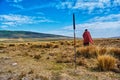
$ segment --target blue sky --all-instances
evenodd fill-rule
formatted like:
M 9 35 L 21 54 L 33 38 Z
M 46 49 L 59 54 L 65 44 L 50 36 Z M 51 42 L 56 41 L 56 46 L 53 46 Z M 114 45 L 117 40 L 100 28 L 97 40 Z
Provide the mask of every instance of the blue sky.
M 85 29 L 87 28 L 90 32 L 93 38 L 105 38 L 109 37 L 120 36 L 120 0 L 0 0 L 0 30 L 20 30 L 37 32 L 44 33 L 56 34 L 68 36 L 73 36 L 72 18 L 72 14 L 75 13 L 76 21 L 76 33 L 77 37 L 82 37 L 84 30 Z

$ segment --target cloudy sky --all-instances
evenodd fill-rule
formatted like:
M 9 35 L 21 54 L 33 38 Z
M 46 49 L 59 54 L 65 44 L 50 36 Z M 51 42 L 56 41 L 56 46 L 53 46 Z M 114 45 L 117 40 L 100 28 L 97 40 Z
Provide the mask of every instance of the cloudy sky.
M 76 31 L 77 37 L 82 37 L 84 30 L 85 29 L 87 28 L 90 32 L 93 38 L 105 38 L 109 37 L 120 36 L 120 0 L 0 0 L 0 30 L 20 30 L 37 32 L 44 33 L 56 34 L 68 36 L 73 36 L 72 18 L 72 14 L 75 13 L 76 21 Z

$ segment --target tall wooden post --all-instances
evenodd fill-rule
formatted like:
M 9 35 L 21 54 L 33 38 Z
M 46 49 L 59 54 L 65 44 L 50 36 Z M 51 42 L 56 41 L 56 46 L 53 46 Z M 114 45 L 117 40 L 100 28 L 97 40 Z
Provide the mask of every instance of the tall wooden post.
M 76 63 L 76 37 L 75 28 L 76 30 L 75 25 L 75 16 L 73 12 L 73 24 L 74 36 L 74 57 L 75 69 L 75 71 L 77 66 Z

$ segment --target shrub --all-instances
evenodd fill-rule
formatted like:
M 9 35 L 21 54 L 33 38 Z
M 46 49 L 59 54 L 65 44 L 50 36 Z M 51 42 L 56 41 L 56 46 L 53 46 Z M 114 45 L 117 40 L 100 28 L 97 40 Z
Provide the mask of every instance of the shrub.
M 120 61 L 120 48 L 117 48 L 109 47 L 107 53 L 113 55 L 119 59 Z
M 82 47 L 78 48 L 76 53 L 77 55 L 77 57 L 83 57 L 87 58 L 96 57 L 98 56 L 98 54 L 96 50 L 96 47 L 92 46 L 87 46 L 89 47 Z
M 45 48 L 49 48 L 53 47 L 53 43 L 45 43 L 41 45 L 43 46 L 41 47 Z
M 68 56 L 64 54 L 62 55 L 57 55 L 56 62 L 57 63 L 71 63 L 72 61 L 71 57 Z
M 50 80 L 45 76 L 39 75 L 41 76 L 36 76 L 36 80 Z
M 20 44 L 18 45 L 20 46 L 26 46 L 27 44 L 22 43 Z
M 59 48 L 59 45 L 58 44 L 54 44 L 53 47 L 54 48 Z
M 114 50 L 114 55 L 120 59 L 120 48 L 118 48 Z
M 41 58 L 41 55 L 39 54 L 35 54 L 34 57 L 34 59 L 38 59 L 37 60 Z
M 29 47 L 33 48 L 42 48 L 42 45 L 40 44 L 34 44 Z
M 25 72 L 21 72 L 19 76 L 18 75 L 18 80 L 22 80 L 22 78 L 26 76 L 27 73 Z
M 2 45 L 0 45 L 0 49 L 8 48 L 6 46 Z
M 59 41 L 60 45 L 64 45 L 64 42 L 63 41 Z
M 68 57 L 63 59 L 61 58 L 60 60 L 60 58 L 56 60 L 56 63 L 71 63 L 72 61 L 72 59 Z
M 31 45 L 31 48 L 48 48 L 55 47 L 59 47 L 55 45 L 53 47 L 53 43 L 42 43 L 40 44 L 35 44 Z
M 86 65 L 86 62 L 84 58 L 78 58 L 77 61 L 77 65 L 82 66 Z
M 82 56 L 87 58 L 88 56 L 89 58 L 89 51 L 88 47 L 82 47 L 78 49 L 76 53 L 77 54 L 77 58 L 78 57 Z
M 9 44 L 10 47 L 15 46 L 15 44 Z
M 90 46 L 88 47 L 89 49 L 89 57 L 97 58 L 96 57 L 100 54 L 97 53 L 98 47 L 94 46 Z
M 107 51 L 108 50 L 104 47 L 99 47 L 98 50 L 98 54 L 100 55 L 104 55 Z
M 29 74 L 33 74 L 34 73 L 34 69 L 32 69 L 27 73 Z
M 97 59 L 98 63 L 98 66 L 99 70 L 104 71 L 108 71 L 114 68 L 116 60 L 113 56 L 107 55 L 100 55 L 100 57 L 99 55 Z

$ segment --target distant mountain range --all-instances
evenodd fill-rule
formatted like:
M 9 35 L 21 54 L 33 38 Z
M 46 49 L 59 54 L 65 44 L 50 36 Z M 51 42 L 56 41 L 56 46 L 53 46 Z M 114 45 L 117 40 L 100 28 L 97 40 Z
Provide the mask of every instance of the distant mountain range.
M 40 33 L 27 31 L 12 31 L 0 30 L 0 38 L 68 38 L 70 37 L 59 35 L 50 34 Z
M 114 38 L 120 38 L 120 36 L 115 36 L 117 37 L 111 37 Z

